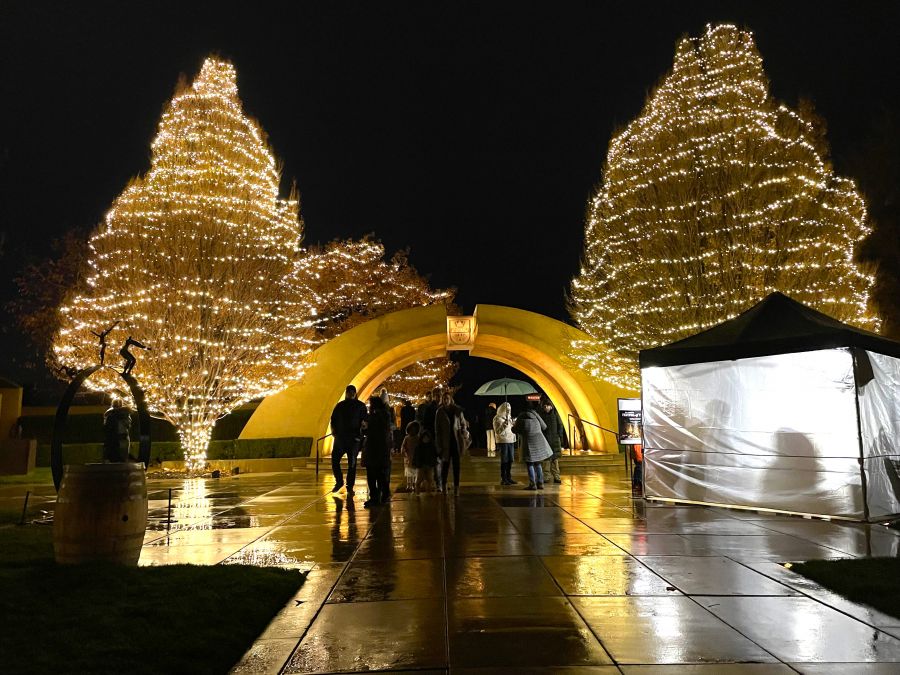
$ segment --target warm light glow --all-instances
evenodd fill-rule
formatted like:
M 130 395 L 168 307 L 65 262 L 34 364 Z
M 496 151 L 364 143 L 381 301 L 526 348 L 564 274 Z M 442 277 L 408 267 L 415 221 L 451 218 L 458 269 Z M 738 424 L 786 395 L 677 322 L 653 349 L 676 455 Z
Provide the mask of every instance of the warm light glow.
M 90 269 L 85 283 L 61 307 L 61 327 L 54 341 L 55 358 L 66 367 L 83 368 L 98 363 L 97 334 L 119 320 L 107 339 L 106 364 L 120 366 L 119 348 L 130 335 L 153 350 L 134 350 L 138 360 L 133 372 L 146 392 L 149 406 L 178 428 L 188 470 L 202 469 L 214 422 L 243 403 L 280 390 L 303 374 L 305 358 L 314 346 L 313 321 L 317 306 L 286 281 L 302 257 L 298 200 L 279 198 L 279 171 L 259 125 L 244 114 L 238 95 L 235 69 L 230 63 L 209 57 L 192 85 L 181 87 L 164 111 L 153 146 L 149 173 L 133 180 L 117 199 L 91 239 Z M 122 381 L 112 371 L 102 371 L 87 384 L 114 395 Z
M 361 240 L 338 240 L 321 247 L 312 248 L 296 266 L 290 282 L 298 291 L 318 308 L 319 313 L 315 323 L 317 344 L 321 344 L 365 321 L 399 310 L 437 304 L 452 306 L 455 289 L 433 290 L 426 279 L 409 264 L 405 252 L 396 253 L 390 260 L 385 260 L 385 249 L 379 242 L 365 238 Z M 437 386 L 445 387 L 458 368 L 458 364 L 448 358 L 439 358 L 415 363 L 390 376 L 381 386 L 387 387 L 393 405 L 405 398 L 415 403 L 423 400 L 425 392 Z
M 414 404 L 423 402 L 426 393 L 432 391 L 435 387 L 445 389 L 458 368 L 458 363 L 447 358 L 438 358 L 418 362 L 401 370 L 387 378 L 378 388 L 383 387 L 387 388 L 389 394 L 391 405 L 401 404 L 404 398 Z
M 677 48 L 673 68 L 649 98 L 639 116 L 611 141 L 600 189 L 589 205 L 582 267 L 571 288 L 571 313 L 582 329 L 623 356 L 622 360 L 601 350 L 602 358 L 587 345 L 575 345 L 583 366 L 597 376 L 619 384 L 637 382 L 637 351 L 686 337 L 731 318 L 776 290 L 841 320 L 875 331 L 880 323 L 869 310 L 869 294 L 874 278 L 853 264 L 853 247 L 869 232 L 865 202 L 852 181 L 833 175 L 819 125 L 811 114 L 792 110 L 774 100 L 751 34 L 729 25 L 708 26 L 703 37 L 682 39 Z

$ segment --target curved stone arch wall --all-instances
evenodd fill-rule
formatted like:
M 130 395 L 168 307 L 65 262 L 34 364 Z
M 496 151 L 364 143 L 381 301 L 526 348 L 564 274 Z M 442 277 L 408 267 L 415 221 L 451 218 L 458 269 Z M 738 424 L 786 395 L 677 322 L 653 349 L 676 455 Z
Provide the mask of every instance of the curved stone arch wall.
M 331 408 L 342 398 L 346 384 L 354 384 L 364 400 L 390 375 L 418 361 L 447 355 L 447 316 L 444 306 L 431 306 L 398 311 L 361 324 L 325 344 L 314 353 L 315 362 L 302 381 L 262 401 L 241 433 L 241 438 L 310 437 L 317 439 L 328 434 Z M 480 304 L 476 309 L 477 335 L 469 355 L 498 361 L 516 368 L 535 381 L 552 400 L 566 426 L 569 413 L 607 429 L 615 429 L 616 398 L 636 394 L 588 376 L 567 356 L 573 339 L 589 339 L 587 335 L 568 325 L 542 315 L 514 308 Z M 613 436 L 590 425 L 582 426 L 591 449 L 618 452 Z

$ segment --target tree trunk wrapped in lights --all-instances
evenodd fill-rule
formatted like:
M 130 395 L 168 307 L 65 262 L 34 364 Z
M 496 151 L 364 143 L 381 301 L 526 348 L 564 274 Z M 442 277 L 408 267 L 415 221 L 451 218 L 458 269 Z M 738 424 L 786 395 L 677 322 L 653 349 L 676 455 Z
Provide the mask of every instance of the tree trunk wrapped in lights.
M 728 25 L 709 26 L 699 39 L 684 38 L 677 47 L 673 69 L 649 97 L 640 116 L 611 140 L 600 189 L 588 206 L 583 264 L 570 289 L 570 311 L 580 327 L 633 363 L 640 349 L 670 342 L 708 328 L 742 311 L 777 289 L 834 317 L 868 329 L 878 329 L 878 322 L 867 307 L 873 278 L 852 263 L 854 245 L 868 232 L 865 202 L 851 181 L 834 175 L 828 162 L 823 130 L 811 114 L 794 111 L 774 100 L 751 34 Z M 599 377 L 611 374 L 588 353 L 582 359 Z
M 389 260 L 385 260 L 385 249 L 380 242 L 365 237 L 361 240 L 337 240 L 320 247 L 313 247 L 297 265 L 291 281 L 301 297 L 308 298 L 319 308 L 316 323 L 316 340 L 322 343 L 363 322 L 394 311 L 420 306 L 443 304 L 454 310 L 455 289 L 433 290 L 428 281 L 410 265 L 405 251 L 394 254 Z M 448 358 L 438 358 L 413 364 L 392 375 L 384 382 L 394 402 L 401 398 L 420 402 L 426 392 L 437 386 L 445 387 L 458 368 L 458 364 Z
M 298 200 L 279 198 L 279 172 L 259 125 L 244 114 L 237 90 L 235 70 L 230 63 L 209 57 L 191 86 L 181 86 L 162 116 L 148 174 L 133 180 L 118 198 L 91 239 L 90 270 L 86 284 L 74 292 L 61 309 L 61 326 L 54 341 L 55 358 L 66 367 L 81 368 L 98 363 L 96 336 L 118 320 L 107 338 L 106 364 L 118 364 L 117 349 L 130 335 L 152 349 L 139 354 L 134 374 L 145 389 L 149 406 L 178 428 L 188 469 L 202 469 L 214 422 L 244 402 L 278 391 L 300 376 L 312 344 L 314 306 L 285 282 L 302 254 Z M 101 371 L 89 384 L 115 395 L 121 381 L 114 373 Z

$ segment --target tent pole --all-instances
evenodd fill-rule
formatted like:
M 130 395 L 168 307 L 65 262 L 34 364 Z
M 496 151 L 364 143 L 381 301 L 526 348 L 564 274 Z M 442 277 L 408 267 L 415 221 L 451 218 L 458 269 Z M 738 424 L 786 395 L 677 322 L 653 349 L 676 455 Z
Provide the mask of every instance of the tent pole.
M 867 494 L 867 483 L 864 460 L 864 456 L 863 439 L 861 431 L 861 419 L 859 399 L 859 393 L 857 373 L 857 349 L 852 349 L 854 383 L 854 388 L 856 415 L 857 433 L 859 449 L 859 462 L 863 502 L 864 516 L 865 522 L 869 523 L 869 510 Z

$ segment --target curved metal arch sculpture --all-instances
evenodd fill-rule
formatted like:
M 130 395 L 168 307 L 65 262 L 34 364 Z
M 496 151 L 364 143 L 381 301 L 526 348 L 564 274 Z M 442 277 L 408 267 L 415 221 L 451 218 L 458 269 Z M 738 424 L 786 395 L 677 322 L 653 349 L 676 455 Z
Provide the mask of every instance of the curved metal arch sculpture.
M 62 453 L 62 446 L 69 410 L 76 394 L 87 379 L 101 369 L 109 366 L 97 365 L 79 371 L 67 388 L 57 409 L 51 442 L 51 467 L 55 489 L 59 491 L 64 469 Z M 130 374 L 126 374 L 116 371 L 128 386 L 136 407 L 138 419 L 139 447 L 138 459 L 145 467 L 149 466 L 151 447 L 150 415 L 146 405 L 144 393 L 135 379 Z

